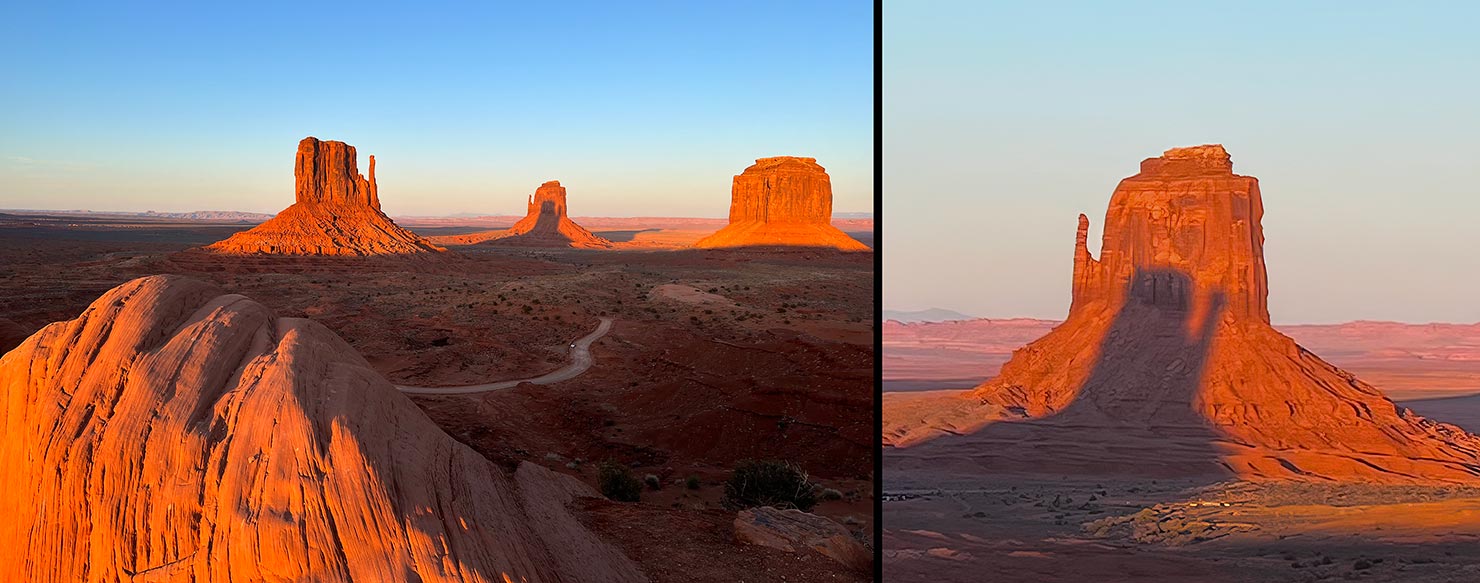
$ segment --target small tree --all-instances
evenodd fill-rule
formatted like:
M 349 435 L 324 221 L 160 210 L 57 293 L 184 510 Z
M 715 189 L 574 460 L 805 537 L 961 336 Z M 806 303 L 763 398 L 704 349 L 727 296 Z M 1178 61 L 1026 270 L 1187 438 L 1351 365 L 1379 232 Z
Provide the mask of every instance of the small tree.
M 625 502 L 639 502 L 643 484 L 633 476 L 628 468 L 624 465 L 612 460 L 608 460 L 601 463 L 598 470 L 598 482 L 601 493 L 611 500 Z
M 737 465 L 725 487 L 725 503 L 731 507 L 744 508 L 760 506 L 771 506 L 784 509 L 791 508 L 807 511 L 814 507 L 817 502 L 818 486 L 810 481 L 807 473 L 794 463 L 780 460 L 743 460 Z

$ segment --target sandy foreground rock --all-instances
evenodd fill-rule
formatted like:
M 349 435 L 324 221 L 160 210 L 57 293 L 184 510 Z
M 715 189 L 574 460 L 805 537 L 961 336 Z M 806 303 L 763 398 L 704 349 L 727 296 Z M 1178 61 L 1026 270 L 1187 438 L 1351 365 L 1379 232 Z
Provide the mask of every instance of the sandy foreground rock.
M 867 572 L 872 564 L 872 553 L 850 535 L 847 529 L 832 520 L 796 509 L 780 509 L 764 506 L 741 510 L 734 522 L 735 539 L 740 542 L 765 546 L 789 552 L 796 552 L 803 548 L 809 548 L 860 572 Z
M 260 303 L 178 275 L 134 279 L 107 292 L 75 319 L 46 326 L 0 359 L 0 532 L 0 578 L 9 581 L 645 581 L 630 560 L 586 530 L 565 510 L 574 498 L 596 495 L 578 480 L 526 463 L 510 474 L 446 435 L 339 337 L 310 319 L 278 318 Z
M 830 224 L 832 209 L 832 193 L 830 179 L 825 170 L 814 158 L 783 156 L 759 159 L 733 179 L 729 224 L 719 231 L 694 243 L 698 248 L 726 248 L 756 246 L 830 247 L 850 251 L 866 251 L 868 247 Z
M 1009 472 L 1296 480 L 1307 481 L 1347 480 L 1376 483 L 1470 483 L 1480 481 L 1480 439 L 1454 426 L 1430 421 L 1394 404 L 1378 390 L 1309 352 L 1270 326 L 1267 307 L 1268 283 L 1263 261 L 1262 202 L 1257 178 L 1233 174 L 1231 160 L 1221 145 L 1176 148 L 1142 163 L 1141 172 L 1120 182 L 1109 204 L 1099 259 L 1090 254 L 1086 239 L 1088 220 L 1081 214 L 1073 264 L 1073 300 L 1067 320 L 1042 338 L 1015 352 L 998 376 L 969 391 L 885 402 L 885 441 L 897 448 L 896 469 L 950 469 L 960 473 Z
M 381 211 L 375 176 L 375 157 L 370 155 L 368 179 L 359 173 L 355 148 L 344 143 L 308 137 L 299 143 L 295 161 L 295 203 L 262 224 L 205 247 L 204 251 L 228 255 L 313 255 L 336 256 L 410 255 L 444 251 L 427 240 L 397 225 Z

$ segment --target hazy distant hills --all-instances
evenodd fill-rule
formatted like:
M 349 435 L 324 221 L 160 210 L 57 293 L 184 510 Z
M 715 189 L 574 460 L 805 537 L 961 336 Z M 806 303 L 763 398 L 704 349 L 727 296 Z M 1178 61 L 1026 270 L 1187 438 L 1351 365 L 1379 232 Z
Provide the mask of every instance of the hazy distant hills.
M 909 311 L 905 310 L 883 310 L 883 316 L 885 320 L 892 320 L 904 323 L 955 321 L 975 319 L 972 316 L 951 310 L 938 308 L 928 308 L 930 309 Z
M 259 223 L 272 218 L 274 214 L 236 211 L 157 212 L 153 211 L 136 212 L 116 211 L 66 210 L 16 209 L 4 209 L 11 215 L 80 216 L 92 218 L 115 217 L 131 217 L 208 221 Z
M 1304 348 L 1372 383 L 1394 398 L 1407 399 L 1473 393 L 1480 389 L 1480 322 L 1468 324 L 1440 323 L 1413 324 L 1390 322 L 1358 321 L 1336 324 L 1288 324 L 1275 327 L 1295 340 Z M 882 324 L 884 373 L 886 383 L 894 382 L 894 390 L 970 387 L 995 374 L 1015 350 L 1050 332 L 1060 321 L 1028 318 L 1004 319 L 901 320 L 893 314 L 957 314 L 949 310 L 922 310 L 918 312 L 885 311 L 886 319 L 898 320 Z
M 236 211 L 202 211 L 171 213 L 162 213 L 151 211 L 138 214 L 142 216 L 178 219 L 212 221 L 253 222 L 262 222 L 272 218 L 273 214 Z
M 209 210 L 186 212 L 163 212 L 149 211 L 139 212 L 117 211 L 22 209 L 0 209 L 0 214 L 10 213 L 21 215 L 73 215 L 99 218 L 104 217 L 134 217 L 210 221 L 260 223 L 272 218 L 275 214 L 238 211 Z M 429 225 L 449 224 L 500 227 L 506 227 L 518 221 L 524 215 L 510 215 L 461 212 L 444 215 L 397 215 L 392 218 L 399 223 Z M 720 228 L 729 222 L 724 218 L 657 217 L 573 217 L 574 220 L 593 222 L 593 226 L 625 226 L 629 224 L 647 224 L 657 220 L 667 223 L 703 228 Z M 846 231 L 872 230 L 872 212 L 844 212 L 833 214 L 833 224 Z

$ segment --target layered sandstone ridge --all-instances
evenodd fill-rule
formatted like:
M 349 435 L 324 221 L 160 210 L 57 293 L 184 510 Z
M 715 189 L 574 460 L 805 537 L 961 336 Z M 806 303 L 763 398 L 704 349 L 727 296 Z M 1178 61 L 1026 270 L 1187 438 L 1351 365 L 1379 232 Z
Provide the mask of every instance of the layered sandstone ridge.
M 614 247 L 611 242 L 592 233 L 570 219 L 568 215 L 566 189 L 557 181 L 549 181 L 542 184 L 528 200 L 527 215 L 500 236 L 486 241 L 491 244 L 502 245 L 541 247 L 607 248 Z
M 954 459 L 966 466 L 1001 471 L 1236 477 L 1249 479 L 1340 480 L 1393 483 L 1480 482 L 1480 439 L 1451 425 L 1429 421 L 1395 405 L 1378 390 L 1307 351 L 1269 325 L 1261 220 L 1263 209 L 1257 179 L 1235 175 L 1221 145 L 1174 149 L 1142 164 L 1142 172 L 1122 181 L 1111 198 L 1098 260 L 1087 250 L 1087 218 L 1080 216 L 1074 259 L 1073 301 L 1068 318 L 1048 334 L 1017 351 L 996 377 L 964 394 L 943 396 L 932 404 L 916 399 L 886 412 L 886 441 L 898 447 L 918 446 L 921 458 Z
M 526 463 L 506 473 L 445 434 L 338 336 L 309 319 L 277 318 L 263 305 L 196 280 L 154 275 L 109 290 L 75 319 L 46 326 L 0 360 L 0 527 L 0 579 L 11 581 L 383 581 L 463 582 L 644 580 L 629 560 L 584 529 L 565 509 L 568 501 L 595 493 L 576 480 Z
M 309 136 L 300 142 L 295 159 L 295 203 L 264 223 L 206 247 L 209 252 L 234 255 L 248 254 L 346 256 L 409 255 L 445 250 L 398 226 L 381 211 L 375 175 L 375 157 L 369 156 L 368 179 L 359 173 L 355 148 L 342 142 L 324 141 Z
M 782 156 L 760 159 L 733 179 L 729 224 L 719 231 L 697 242 L 695 247 L 706 248 L 791 246 L 814 247 L 829 247 L 853 251 L 865 251 L 869 248 L 830 224 L 832 211 L 832 195 L 830 179 L 825 170 L 814 158 Z

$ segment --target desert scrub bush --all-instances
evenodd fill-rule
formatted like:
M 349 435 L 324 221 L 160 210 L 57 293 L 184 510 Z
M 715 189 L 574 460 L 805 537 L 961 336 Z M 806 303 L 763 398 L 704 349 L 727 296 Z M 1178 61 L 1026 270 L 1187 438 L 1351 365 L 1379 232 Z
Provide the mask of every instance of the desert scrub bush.
M 689 475 L 685 480 L 685 485 L 687 489 L 692 490 L 697 490 L 701 487 L 701 482 L 699 478 L 694 475 Z
M 818 486 L 811 482 L 807 473 L 794 463 L 780 460 L 743 460 L 737 465 L 725 486 L 725 504 L 735 508 L 746 508 L 760 506 L 771 506 L 782 509 L 791 508 L 807 511 L 814 507 L 817 501 Z
M 633 476 L 628 468 L 624 465 L 612 460 L 601 462 L 598 471 L 598 482 L 601 493 L 611 500 L 625 502 L 637 502 L 640 498 L 642 487 L 642 483 Z
M 652 490 L 657 490 L 661 489 L 661 480 L 654 474 L 646 474 L 642 481 Z
M 843 499 L 843 495 L 841 491 L 830 488 L 821 490 L 820 495 L 820 499 L 827 501 L 835 501 Z

